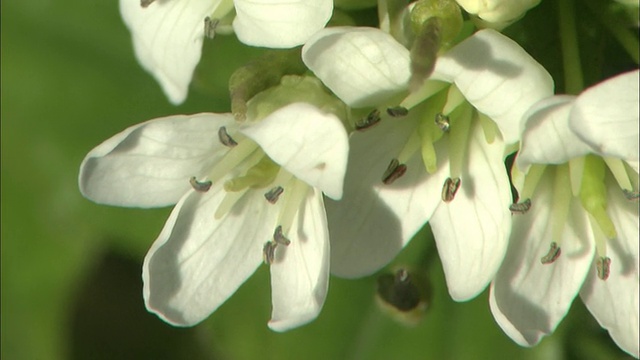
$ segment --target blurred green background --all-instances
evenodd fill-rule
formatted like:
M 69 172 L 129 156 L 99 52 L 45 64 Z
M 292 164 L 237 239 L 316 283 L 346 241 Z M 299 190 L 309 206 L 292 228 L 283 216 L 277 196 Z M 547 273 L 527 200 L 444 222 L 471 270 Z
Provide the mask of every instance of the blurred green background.
M 272 332 L 266 326 L 270 312 L 270 293 L 267 267 L 263 267 L 207 321 L 192 329 L 175 329 L 145 311 L 142 299 L 141 265 L 145 252 L 159 232 L 170 209 L 142 210 L 98 206 L 82 198 L 77 189 L 77 169 L 84 155 L 97 144 L 130 125 L 156 117 L 180 113 L 223 112 L 230 110 L 226 84 L 234 68 L 259 55 L 259 50 L 240 46 L 233 36 L 221 36 L 205 43 L 205 52 L 186 103 L 178 108 L 170 105 L 153 79 L 138 65 L 134 57 L 129 34 L 119 16 L 117 1 L 44 0 L 2 2 L 2 276 L 2 359 L 434 359 L 608 359 L 624 357 L 578 301 L 556 333 L 534 349 L 519 348 L 492 321 L 486 292 L 469 303 L 454 303 L 449 299 L 437 255 L 427 266 L 433 298 L 422 322 L 414 327 L 406 327 L 378 309 L 374 300 L 376 276 L 354 281 L 332 278 L 328 298 L 320 317 L 309 325 L 283 334 Z M 428 231 L 424 231 L 403 253 L 395 264 L 412 264 L 434 247 Z

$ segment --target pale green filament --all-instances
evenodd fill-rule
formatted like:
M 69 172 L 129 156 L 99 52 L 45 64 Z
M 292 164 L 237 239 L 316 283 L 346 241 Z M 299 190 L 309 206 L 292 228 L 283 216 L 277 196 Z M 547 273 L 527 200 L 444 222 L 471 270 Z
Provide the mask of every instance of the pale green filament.
M 605 177 L 605 164 L 602 158 L 588 154 L 585 159 L 585 166 L 580 193 L 581 202 L 586 211 L 591 214 L 602 231 L 607 238 L 614 239 L 617 235 L 615 227 L 606 212 L 607 203 Z
M 621 189 L 632 191 L 634 190 L 624 164 L 620 159 L 605 157 L 603 159 L 616 180 Z
M 413 132 L 410 136 L 408 140 L 400 152 L 397 158 L 400 164 L 406 164 L 413 155 L 421 146 L 421 141 L 420 137 L 417 132 Z
M 233 192 L 226 192 L 225 196 L 220 204 L 216 210 L 214 216 L 215 220 L 220 219 L 228 213 L 233 207 L 245 194 L 249 189 L 249 188 L 242 189 L 244 190 Z
M 239 191 L 249 187 L 254 188 L 263 188 L 270 184 L 276 176 L 280 167 L 267 156 L 262 155 L 261 159 L 247 171 L 245 175 L 234 178 L 225 182 L 224 189 L 229 192 Z M 259 151 L 253 154 L 260 154 Z
M 442 113 L 445 115 L 449 115 L 459 106 L 466 101 L 465 97 L 460 91 L 453 83 L 448 90 L 447 96 L 447 100 L 445 104 L 442 108 Z
M 296 179 L 292 179 L 288 184 L 285 191 L 283 200 L 284 202 L 283 207 L 279 215 L 277 225 L 281 225 L 283 234 L 288 234 L 291 228 L 294 219 L 300 208 L 300 206 L 304 200 L 310 188 L 307 184 Z
M 421 154 L 425 168 L 428 174 L 433 174 L 437 169 L 437 157 L 435 149 L 432 138 L 428 136 L 423 136 L 421 144 Z
M 445 103 L 448 94 L 444 91 L 441 91 L 426 102 L 417 110 L 421 112 L 421 118 L 417 128 L 417 132 L 420 138 L 421 150 L 421 154 L 426 171 L 431 174 L 435 172 L 437 168 L 437 155 L 433 144 L 442 137 L 443 133 L 435 123 L 436 114 L 440 111 Z
M 211 174 L 209 178 L 213 183 L 215 183 L 226 175 L 256 151 L 259 147 L 256 143 L 248 139 L 239 142 L 238 145 L 229 150 L 213 168 L 210 173 Z M 261 151 L 259 151 L 260 155 L 265 154 Z
M 555 173 L 552 204 L 551 207 L 552 231 L 552 240 L 560 246 L 563 238 L 562 233 L 568 217 L 571 203 L 572 193 L 569 191 L 570 187 L 569 166 L 565 164 L 556 166 Z
M 433 80 L 427 80 L 423 86 L 418 90 L 409 94 L 402 102 L 400 105 L 401 106 L 410 110 L 411 109 L 445 88 L 451 84 L 449 83 Z
M 540 165 L 536 164 L 531 166 L 527 174 L 526 175 L 523 188 L 519 195 L 519 199 L 530 199 L 535 191 L 536 188 L 546 169 L 546 165 Z
M 479 121 L 484 133 L 486 142 L 489 144 L 493 143 L 498 132 L 499 131 L 496 123 L 492 119 L 485 115 L 479 112 Z
M 463 103 L 451 116 L 450 141 L 448 145 L 449 157 L 450 177 L 455 178 L 460 178 L 462 171 L 468 145 L 471 140 L 470 134 L 470 130 L 472 119 L 478 113 L 467 103 Z
M 589 213 L 589 222 L 593 233 L 596 246 L 596 252 L 599 257 L 605 257 L 607 254 L 606 237 L 601 228 L 598 224 L 598 221 Z
M 584 171 L 585 159 L 583 156 L 578 158 L 574 158 L 569 160 L 569 168 L 571 184 L 572 196 L 579 196 L 580 190 L 582 183 L 582 178 Z

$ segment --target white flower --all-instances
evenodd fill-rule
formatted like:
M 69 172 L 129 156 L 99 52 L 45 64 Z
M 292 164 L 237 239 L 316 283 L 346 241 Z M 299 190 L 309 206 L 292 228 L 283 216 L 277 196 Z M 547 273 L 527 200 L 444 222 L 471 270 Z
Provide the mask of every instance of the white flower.
M 321 190 L 334 200 L 341 197 L 348 150 L 347 136 L 340 119 L 305 103 L 295 103 L 277 110 L 259 122 L 239 127 L 230 114 L 213 114 L 181 115 L 152 120 L 129 128 L 93 149 L 83 161 L 79 177 L 80 189 L 87 198 L 99 203 L 123 206 L 158 207 L 177 203 L 163 229 L 145 258 L 143 272 L 145 302 L 147 309 L 171 324 L 185 327 L 197 324 L 218 308 L 256 269 L 264 257 L 271 270 L 273 312 L 269 326 L 276 331 L 283 331 L 315 319 L 323 304 L 328 286 L 329 258 L 329 235 Z
M 303 44 L 312 34 L 325 26 L 332 14 L 333 4 L 331 0 L 296 0 L 292 1 L 270 0 L 156 0 L 143 8 L 138 0 L 120 0 L 120 11 L 126 25 L 131 31 L 136 55 L 141 65 L 155 77 L 172 103 L 179 104 L 185 100 L 194 70 L 200 59 L 205 30 L 205 18 L 218 19 L 225 17 L 235 9 L 236 16 L 233 22 L 233 29 L 240 40 L 247 45 L 275 48 L 288 48 Z M 222 62 L 225 56 L 220 56 Z
M 470 14 L 478 16 L 482 20 L 488 23 L 505 26 L 517 20 L 524 15 L 526 11 L 538 5 L 541 0 L 456 0 L 456 2 Z
M 623 350 L 638 358 L 639 256 L 638 252 L 639 216 L 637 199 L 638 183 L 638 70 L 608 80 L 588 89 L 578 96 L 555 96 L 537 103 L 525 117 L 526 127 L 516 164 L 528 173 L 525 179 L 516 168 L 514 179 L 522 199 L 530 198 L 531 210 L 515 217 L 507 255 L 491 287 L 491 308 L 495 318 L 506 333 L 521 345 L 531 346 L 539 342 L 542 337 L 553 332 L 567 312 L 578 293 L 592 314 Z M 598 154 L 601 158 L 588 153 Z
M 509 181 L 504 167 L 505 145 L 516 141 L 520 130 L 520 118 L 533 103 L 552 94 L 554 86 L 548 73 L 514 42 L 492 30 L 483 30 L 468 38 L 438 59 L 432 78 L 422 90 L 408 96 L 401 104 L 410 110 L 408 116 L 399 119 L 383 114 L 380 124 L 352 135 L 350 141 L 349 167 L 345 182 L 345 196 L 341 202 L 326 202 L 332 238 L 332 272 L 340 276 L 355 277 L 370 274 L 388 263 L 428 220 L 431 224 L 443 264 L 450 294 L 456 300 L 469 299 L 481 292 L 492 279 L 505 254 L 511 225 Z M 376 105 L 380 107 L 394 106 L 405 95 L 410 75 L 408 51 L 395 43 L 389 35 L 379 30 L 364 28 L 332 28 L 321 30 L 303 46 L 303 61 L 331 90 L 350 106 Z M 381 181 L 393 157 L 407 168 L 402 177 L 402 167 L 398 167 L 395 181 Z M 460 189 L 444 202 L 445 181 L 461 179 Z M 444 133 L 434 121 L 438 113 L 450 117 L 450 132 Z

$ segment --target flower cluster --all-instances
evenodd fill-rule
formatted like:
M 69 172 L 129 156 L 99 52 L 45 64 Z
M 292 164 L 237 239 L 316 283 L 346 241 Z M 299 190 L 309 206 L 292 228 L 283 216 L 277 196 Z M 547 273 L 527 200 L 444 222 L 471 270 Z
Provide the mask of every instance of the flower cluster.
M 243 70 L 241 83 L 230 84 L 232 100 L 244 103 L 239 113 L 181 115 L 155 119 L 129 128 L 90 151 L 80 167 L 80 191 L 94 202 L 119 206 L 152 207 L 176 205 L 145 259 L 143 271 L 145 305 L 168 323 L 180 326 L 196 325 L 214 311 L 264 262 L 270 266 L 273 310 L 269 327 L 280 332 L 307 323 L 319 315 L 328 289 L 329 273 L 350 279 L 370 275 L 387 266 L 426 223 L 431 226 L 451 297 L 458 301 L 470 300 L 489 287 L 491 311 L 500 327 L 518 344 L 531 347 L 556 328 L 578 295 L 620 348 L 638 358 L 639 254 L 638 168 L 639 104 L 637 69 L 616 74 L 585 89 L 579 64 L 576 69 L 575 29 L 563 33 L 564 78 L 558 80 L 514 39 L 500 32 L 524 17 L 539 1 L 421 0 L 411 4 L 389 0 L 377 1 L 380 27 L 362 27 L 335 17 L 326 28 L 334 9 L 333 1 L 157 0 L 120 0 L 121 14 L 131 31 L 138 61 L 157 79 L 172 103 L 183 102 L 205 38 L 232 31 L 243 44 L 273 48 L 302 47 L 300 52 L 288 52 L 304 71 L 275 70 L 277 79 L 266 80 L 262 69 Z M 616 30 L 623 47 L 633 46 Z M 556 94 L 555 84 L 562 80 L 565 90 Z M 573 18 L 561 18 L 561 26 L 570 26 Z M 366 0 L 352 6 L 375 6 Z

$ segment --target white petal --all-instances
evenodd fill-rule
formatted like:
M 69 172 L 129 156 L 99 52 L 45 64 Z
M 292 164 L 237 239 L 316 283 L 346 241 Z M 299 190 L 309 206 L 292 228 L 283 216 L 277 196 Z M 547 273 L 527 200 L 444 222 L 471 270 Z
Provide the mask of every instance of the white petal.
M 304 324 L 316 318 L 322 307 L 327 293 L 329 277 L 329 235 L 322 194 L 318 189 L 311 189 L 301 208 L 294 219 L 289 236 L 291 243 L 285 247 L 278 247 L 276 254 L 276 261 L 270 266 L 271 276 L 273 309 L 269 327 L 277 331 L 285 331 Z
M 507 144 L 515 143 L 520 138 L 523 114 L 536 102 L 553 94 L 554 84 L 548 72 L 514 41 L 491 29 L 479 31 L 456 46 L 437 60 L 432 79 L 454 82 L 470 103 L 497 123 Z
M 639 91 L 639 75 L 640 71 L 636 70 L 615 77 L 607 80 L 584 91 L 578 98 L 570 115 L 570 125 L 577 135 L 593 147 L 596 152 L 602 155 L 620 158 L 631 161 L 639 161 L 639 114 L 640 110 Z
M 459 5 L 465 9 L 468 13 L 476 15 L 487 22 L 496 23 L 500 23 L 509 22 L 517 19 L 523 15 L 529 9 L 537 5 L 541 0 L 481 0 L 455 0 Z
M 511 225 L 511 215 L 508 209 L 511 199 L 510 187 L 503 161 L 504 146 L 498 138 L 493 144 L 487 144 L 479 123 L 474 130 L 469 146 L 466 163 L 461 175 L 461 185 L 453 201 L 448 203 L 440 202 L 430 221 L 443 267 L 450 295 L 455 301 L 464 301 L 474 297 L 486 288 L 496 272 L 505 254 Z M 438 190 L 442 190 L 443 182 L 438 185 Z
M 580 294 L 587 307 L 601 326 L 608 330 L 613 339 L 619 347 L 637 358 L 639 357 L 639 290 L 639 270 L 638 266 L 639 258 L 639 220 L 638 203 L 628 201 L 621 195 L 620 190 L 613 182 L 609 182 L 609 200 L 607 212 L 614 224 L 618 233 L 618 238 L 607 242 L 607 254 L 611 259 L 610 277 L 605 281 L 596 277 L 595 263 L 592 263 L 592 268 Z
M 345 194 L 341 202 L 327 201 L 326 206 L 331 238 L 331 269 L 333 274 L 343 277 L 354 278 L 371 274 L 389 263 L 429 219 L 440 199 L 441 186 L 446 176 L 443 165 L 436 173 L 428 175 L 418 152 L 407 163 L 407 171 L 402 177 L 389 185 L 383 184 L 382 177 L 392 158 L 397 156 L 411 134 L 417 126 L 416 119 L 406 118 L 402 120 L 385 120 L 369 130 L 352 134 L 350 141 L 349 166 L 345 182 Z
M 268 204 L 259 191 L 250 191 L 223 219 L 217 220 L 213 216 L 225 193 L 220 186 L 214 186 L 205 194 L 192 191 L 182 198 L 171 214 L 164 228 L 145 258 L 143 267 L 144 297 L 147 309 L 171 324 L 179 326 L 191 326 L 197 324 L 218 308 L 255 270 L 262 261 L 262 249 L 264 242 L 273 234 L 273 225 L 276 221 L 277 211 L 267 211 Z
M 304 46 L 302 52 L 303 61 L 314 74 L 343 101 L 352 107 L 361 107 L 377 105 L 403 90 L 407 89 L 410 76 L 410 66 L 409 51 L 401 45 L 390 35 L 378 29 L 361 27 L 334 27 L 324 29 L 314 35 Z
M 329 0 L 235 0 L 236 17 L 233 23 L 234 30 L 239 39 L 244 43 L 250 45 L 274 48 L 288 48 L 303 44 L 310 36 L 324 27 L 332 15 L 333 7 L 333 2 Z
M 79 176 L 79 187 L 84 196 L 98 203 L 122 206 L 143 207 L 155 207 L 175 204 L 191 187 L 189 180 L 193 175 L 200 179 L 227 150 L 219 141 L 217 132 L 221 126 L 234 127 L 233 117 L 228 114 L 203 114 L 173 116 L 151 120 L 131 127 L 107 140 L 89 152 L 82 163 Z
M 204 18 L 212 14 L 218 6 L 221 0 L 185 0 L 155 1 L 146 8 L 142 8 L 138 0 L 120 0 L 120 11 L 125 23 L 132 33 L 133 42 L 136 55 L 141 65 L 155 77 L 172 103 L 177 104 L 181 103 L 185 100 L 192 77 L 193 72 L 200 59 L 204 33 Z
M 575 96 L 560 95 L 545 99 L 537 103 L 524 115 L 525 123 L 525 130 L 522 136 L 521 146 L 516 163 L 521 170 L 526 171 L 531 164 L 560 164 L 565 163 L 574 158 L 588 154 L 592 151 L 583 141 L 574 134 L 569 127 L 569 114 L 574 103 Z
M 298 178 L 323 191 L 331 198 L 338 199 L 342 198 L 344 177 L 346 170 L 348 151 L 348 140 L 346 132 L 341 122 L 335 115 L 323 112 L 310 104 L 302 103 L 293 103 L 274 112 L 261 121 L 243 129 L 242 132 L 258 143 L 269 157 Z
M 578 200 L 574 200 L 571 205 L 567 223 L 562 232 L 562 239 L 553 239 L 551 223 L 554 217 L 550 211 L 554 196 L 552 177 L 544 176 L 538 186 L 529 213 L 514 215 L 512 232 L 506 257 L 491 286 L 490 305 L 494 317 L 500 326 L 514 341 L 523 346 L 532 346 L 538 343 L 542 337 L 552 333 L 568 311 L 583 282 L 592 261 L 594 252 L 594 238 L 589 226 L 587 217 Z M 542 264 L 540 259 L 549 252 L 551 241 L 560 241 L 561 255 L 556 261 L 550 264 Z

